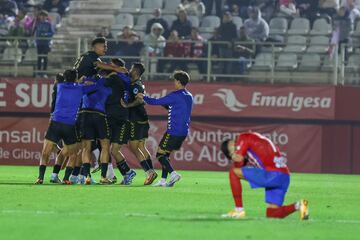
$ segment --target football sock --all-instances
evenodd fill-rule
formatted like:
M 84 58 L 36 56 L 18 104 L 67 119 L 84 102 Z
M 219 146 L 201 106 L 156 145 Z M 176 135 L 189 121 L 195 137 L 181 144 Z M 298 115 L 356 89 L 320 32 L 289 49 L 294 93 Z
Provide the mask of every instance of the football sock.
M 102 163 L 100 164 L 101 166 L 101 176 L 102 178 L 106 178 L 108 167 L 108 163 Z
M 59 174 L 61 167 L 61 165 L 55 164 L 53 168 L 53 173 L 58 174 Z
M 122 175 L 124 176 L 126 173 L 130 171 L 130 169 L 126 161 L 127 160 L 123 160 L 119 162 L 117 162 L 117 167 Z
M 85 175 L 83 176 L 88 177 L 90 174 L 90 167 L 91 167 L 90 163 L 83 163 L 83 167 L 81 175 Z
M 113 164 L 111 163 L 108 164 L 107 174 L 107 178 L 109 179 L 113 179 L 115 175 L 113 167 Z
M 277 208 L 267 208 L 266 215 L 269 218 L 284 218 L 296 211 L 295 204 L 291 204 L 291 205 L 284 206 Z
M 150 157 L 150 155 L 146 160 L 147 163 L 151 170 L 152 168 L 153 170 L 153 166 L 152 161 Z
M 174 170 L 170 163 L 170 162 L 167 155 L 162 155 L 158 158 L 160 159 L 158 159 L 162 166 L 163 167 L 167 170 L 168 173 L 172 173 Z
M 234 199 L 235 205 L 237 208 L 241 208 L 243 207 L 242 196 L 242 187 L 240 179 L 234 172 L 232 167 L 232 169 L 230 169 L 229 176 L 232 193 Z
M 162 166 L 162 173 L 161 177 L 164 179 L 167 179 L 168 173 L 168 172 L 164 166 Z
M 140 162 L 140 164 L 144 171 L 147 172 L 149 169 L 150 171 L 150 168 L 146 160 L 144 160 Z
M 78 176 L 80 172 L 81 167 L 75 166 L 72 173 L 73 176 Z
M 40 165 L 39 168 L 39 174 L 38 178 L 42 180 L 44 179 L 44 177 L 46 169 L 46 165 Z
M 73 168 L 71 167 L 66 167 L 64 176 L 63 181 L 68 180 L 69 180 L 69 178 L 72 172 L 73 172 Z

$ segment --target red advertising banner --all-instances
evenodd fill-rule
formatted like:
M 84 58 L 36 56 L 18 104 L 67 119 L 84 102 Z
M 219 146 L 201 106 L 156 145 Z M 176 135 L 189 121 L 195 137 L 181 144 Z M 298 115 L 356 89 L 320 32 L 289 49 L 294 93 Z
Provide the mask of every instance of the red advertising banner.
M 203 170 L 227 170 L 230 164 L 220 151 L 219 146 L 221 142 L 224 138 L 232 138 L 242 131 L 256 131 L 264 134 L 274 142 L 287 156 L 290 169 L 296 172 L 321 172 L 321 155 L 322 129 L 320 125 L 267 124 L 265 125 L 226 123 L 208 123 L 192 122 L 190 132 L 181 149 L 170 157 L 174 164 L 175 168 L 180 169 Z M 43 138 L 48 125 L 48 119 L 44 118 L 23 118 L 1 117 L 0 134 L 0 164 L 23 165 L 37 165 L 41 156 Z M 151 125 L 147 145 L 155 161 L 155 155 L 157 146 L 166 128 L 166 121 L 151 121 Z M 124 154 L 132 166 L 139 167 L 139 165 L 129 151 L 125 149 Z M 159 167 L 157 162 L 155 166 Z
M 193 83 L 189 85 L 189 90 L 193 93 L 195 103 L 192 116 L 204 116 L 209 117 L 214 116 L 268 118 L 309 119 L 335 119 L 335 92 L 336 88 L 331 86 L 266 86 L 248 85 L 244 86 L 237 84 L 221 84 Z M 51 101 L 52 81 L 48 80 L 42 80 L 0 79 L 0 112 L 48 112 Z M 148 95 L 155 97 L 160 97 L 164 96 L 173 90 L 173 82 L 153 82 L 147 81 L 145 84 Z M 162 108 L 148 106 L 149 113 L 152 115 L 162 115 L 166 112 Z

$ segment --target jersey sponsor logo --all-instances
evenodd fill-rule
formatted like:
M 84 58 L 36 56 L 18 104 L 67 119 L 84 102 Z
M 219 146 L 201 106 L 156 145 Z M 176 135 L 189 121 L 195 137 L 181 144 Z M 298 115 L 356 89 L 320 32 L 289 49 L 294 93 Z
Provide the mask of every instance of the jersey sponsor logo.
M 226 107 L 230 110 L 234 112 L 239 112 L 243 110 L 243 109 L 247 107 L 247 105 L 242 103 L 241 102 L 237 100 L 235 93 L 230 89 L 229 89 L 222 88 L 218 90 L 218 92 L 213 94 L 213 96 L 216 96 L 220 98 L 223 102 Z
M 332 107 L 332 97 L 326 97 L 306 96 L 308 97 L 300 96 L 296 96 L 294 92 L 289 92 L 288 95 L 277 96 L 271 95 L 264 95 L 260 92 L 253 92 L 251 98 L 249 105 L 242 103 L 238 100 L 235 93 L 230 89 L 222 88 L 212 95 L 219 97 L 223 102 L 226 107 L 230 110 L 234 112 L 239 112 L 243 110 L 248 106 L 255 107 L 260 107 L 283 108 L 290 108 L 294 112 L 299 112 L 305 109 L 313 108 L 316 109 L 328 109 Z

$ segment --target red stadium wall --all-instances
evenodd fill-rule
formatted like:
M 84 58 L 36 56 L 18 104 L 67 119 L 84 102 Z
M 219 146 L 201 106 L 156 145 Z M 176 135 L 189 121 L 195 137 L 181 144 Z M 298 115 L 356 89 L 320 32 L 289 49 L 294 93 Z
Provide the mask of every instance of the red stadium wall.
M 277 144 L 282 151 L 286 153 L 291 170 L 295 172 L 330 173 L 360 173 L 360 151 L 357 147 L 360 143 L 360 111 L 354 111 L 354 102 L 360 102 L 360 88 L 324 86 L 283 86 L 223 84 L 194 83 L 189 87 L 194 96 L 195 102 L 190 133 L 182 149 L 172 157 L 176 167 L 182 169 L 213 170 L 226 170 L 230 164 L 219 151 L 218 146 L 223 138 L 233 136 L 242 131 L 257 131 L 265 134 Z M 29 165 L 37 165 L 40 155 L 43 137 L 48 124 L 48 115 L 51 98 L 51 82 L 47 80 L 21 79 L 0 79 L 0 164 Z M 148 107 L 148 111 L 151 116 L 151 126 L 148 144 L 150 150 L 153 154 L 166 126 L 166 111 L 159 107 Z M 151 95 L 157 97 L 164 95 L 173 89 L 172 83 L 166 82 L 146 82 L 147 92 Z M 131 164 L 137 166 L 136 161 L 130 157 Z

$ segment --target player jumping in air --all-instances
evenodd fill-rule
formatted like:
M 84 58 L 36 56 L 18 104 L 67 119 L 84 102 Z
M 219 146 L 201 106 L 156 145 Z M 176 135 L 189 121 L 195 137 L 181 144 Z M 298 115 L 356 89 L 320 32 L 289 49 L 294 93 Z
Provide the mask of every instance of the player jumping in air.
M 168 110 L 168 123 L 167 130 L 162 139 L 159 145 L 156 157 L 162 165 L 162 177 L 160 181 L 153 186 L 163 186 L 172 187 L 176 182 L 180 180 L 181 175 L 174 171 L 169 158 L 173 151 L 179 150 L 189 131 L 190 119 L 193 103 L 193 98 L 191 93 L 186 88 L 186 86 L 190 80 L 189 75 L 183 71 L 176 71 L 173 75 L 174 82 L 176 90 L 164 97 L 157 99 L 146 96 L 142 93 L 138 94 L 137 97 L 144 100 L 144 102 L 150 105 L 160 105 L 165 106 Z M 166 180 L 169 172 L 171 177 L 167 184 Z
M 235 209 L 224 215 L 222 217 L 233 218 L 245 218 L 245 211 L 243 207 L 242 196 L 242 190 L 241 179 L 248 181 L 252 188 L 265 188 L 265 200 L 267 204 L 266 217 L 271 218 L 284 218 L 296 211 L 300 211 L 300 219 L 305 220 L 309 218 L 308 205 L 308 200 L 301 200 L 295 203 L 288 205 L 283 205 L 284 199 L 290 183 L 290 173 L 286 163 L 286 159 L 272 141 L 258 133 L 251 132 L 242 133 L 234 140 L 227 140 L 222 143 L 221 150 L 227 158 L 234 161 L 234 166 L 230 169 L 229 176 L 232 193 L 235 203 Z
M 63 75 L 64 79 L 64 83 L 58 83 L 57 90 L 57 95 L 54 110 L 52 114 L 50 123 L 45 137 L 39 169 L 39 176 L 35 184 L 43 184 L 44 176 L 50 153 L 53 151 L 59 141 L 62 140 L 64 145 L 60 153 L 65 157 L 68 157 L 76 153 L 77 149 L 77 140 L 75 124 L 77 112 L 83 95 L 88 93 L 97 89 L 97 85 L 95 84 L 89 86 L 87 85 L 75 83 L 77 73 L 76 70 L 66 70 Z

